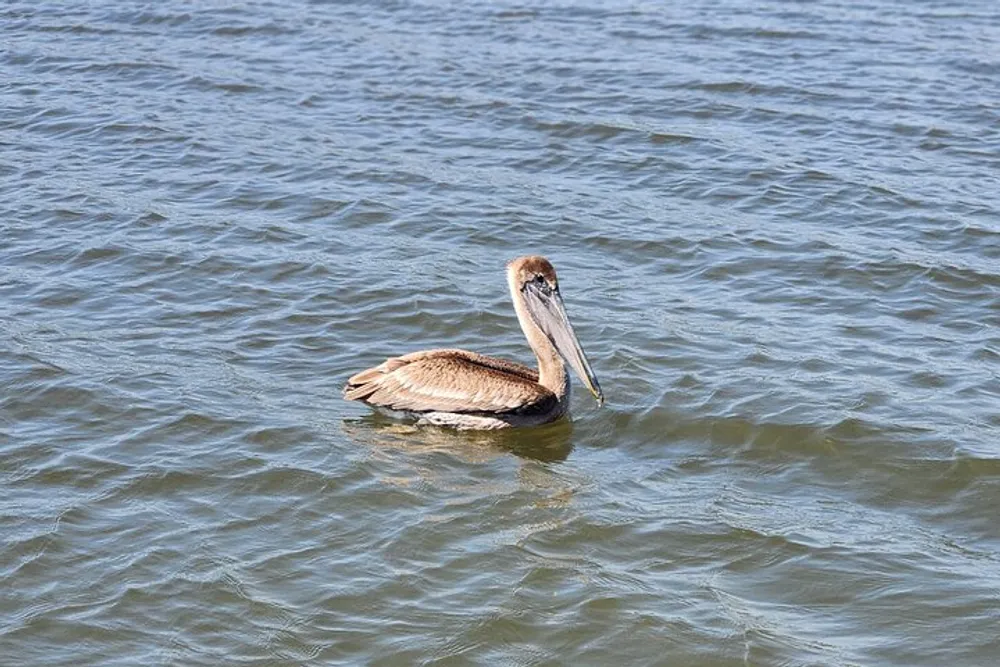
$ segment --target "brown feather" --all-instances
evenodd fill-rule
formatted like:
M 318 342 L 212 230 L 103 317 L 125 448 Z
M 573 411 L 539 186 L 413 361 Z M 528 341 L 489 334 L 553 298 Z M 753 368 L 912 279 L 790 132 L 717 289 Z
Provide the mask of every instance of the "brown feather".
M 441 349 L 418 352 L 389 359 L 378 366 L 361 372 L 351 377 L 344 391 L 345 398 L 397 410 L 420 412 L 488 413 L 531 412 L 545 408 L 558 401 L 553 393 L 538 383 L 538 371 L 518 363 L 461 350 Z

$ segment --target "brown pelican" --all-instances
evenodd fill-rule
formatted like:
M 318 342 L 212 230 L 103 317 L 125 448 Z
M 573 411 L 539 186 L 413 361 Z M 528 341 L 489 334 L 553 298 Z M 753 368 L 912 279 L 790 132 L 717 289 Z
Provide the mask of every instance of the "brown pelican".
M 570 384 L 564 361 L 570 365 L 601 405 L 605 397 L 567 317 L 552 264 L 542 256 L 526 256 L 511 261 L 507 266 L 507 279 L 518 320 L 538 362 L 538 371 L 518 363 L 457 349 L 426 350 L 388 359 L 381 364 L 352 376 L 344 389 L 344 398 L 351 400 L 360 400 L 374 406 L 416 414 L 419 418 L 418 424 L 431 424 L 470 429 L 491 429 L 543 424 L 557 419 L 567 413 Z

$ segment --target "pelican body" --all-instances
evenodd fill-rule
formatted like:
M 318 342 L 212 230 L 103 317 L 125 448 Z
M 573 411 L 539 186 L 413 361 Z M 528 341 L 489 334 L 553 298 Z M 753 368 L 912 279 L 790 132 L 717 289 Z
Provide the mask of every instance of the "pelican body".
M 570 393 L 570 382 L 566 368 L 567 362 L 601 405 L 605 397 L 566 314 L 554 267 L 542 256 L 525 256 L 512 261 L 507 266 L 507 280 L 518 321 L 537 359 L 537 370 L 516 362 L 457 349 L 433 349 L 391 358 L 379 365 L 351 376 L 344 390 L 344 397 L 378 407 L 415 414 L 419 423 L 470 429 L 493 429 L 544 424 L 558 419 L 567 413 Z

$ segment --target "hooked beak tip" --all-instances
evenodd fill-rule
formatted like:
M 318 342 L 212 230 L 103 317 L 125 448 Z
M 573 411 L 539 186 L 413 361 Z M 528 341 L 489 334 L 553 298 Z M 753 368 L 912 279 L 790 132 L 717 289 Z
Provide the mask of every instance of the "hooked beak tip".
M 602 390 L 592 391 L 592 392 L 597 403 L 599 407 L 603 406 L 605 402 L 605 397 Z

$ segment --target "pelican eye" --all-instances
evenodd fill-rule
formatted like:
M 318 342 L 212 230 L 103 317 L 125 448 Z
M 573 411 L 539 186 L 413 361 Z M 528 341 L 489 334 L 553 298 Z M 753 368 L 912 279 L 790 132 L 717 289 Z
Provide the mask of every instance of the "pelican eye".
M 557 286 L 551 285 L 543 275 L 536 275 L 535 277 L 525 282 L 522 289 L 532 286 L 538 291 L 544 294 L 549 295 L 557 291 L 558 290 Z

